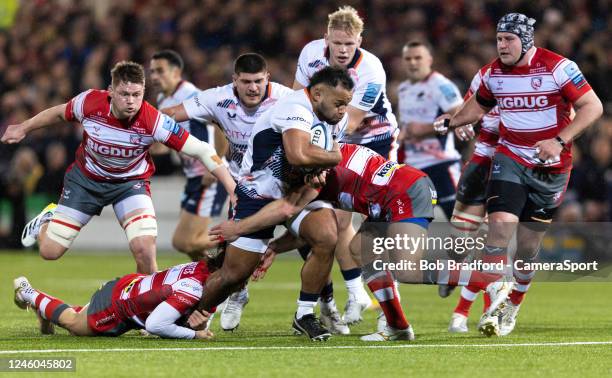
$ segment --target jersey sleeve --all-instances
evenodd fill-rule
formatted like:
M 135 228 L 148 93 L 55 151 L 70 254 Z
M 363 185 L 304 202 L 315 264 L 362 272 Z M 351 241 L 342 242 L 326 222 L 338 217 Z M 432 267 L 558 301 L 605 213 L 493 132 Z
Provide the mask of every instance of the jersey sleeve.
M 564 59 L 553 69 L 553 76 L 560 89 L 562 96 L 570 102 L 574 102 L 587 92 L 591 90 L 591 87 L 580 70 L 576 63 L 568 59 Z
M 215 95 L 217 90 L 215 87 L 210 89 L 196 92 L 193 96 L 187 99 L 182 103 L 189 118 L 190 119 L 202 122 L 206 121 L 211 123 L 215 118 L 214 112 L 215 104 Z
M 446 113 L 450 109 L 454 108 L 461 105 L 463 103 L 463 99 L 461 95 L 459 90 L 455 84 L 446 78 L 443 78 L 437 82 L 434 89 L 436 94 L 437 103 L 441 110 Z
M 313 114 L 306 108 L 298 104 L 286 104 L 284 107 L 271 110 L 274 112 L 271 117 L 272 128 L 278 132 L 283 133 L 291 129 L 298 129 L 310 133 L 314 118 Z
M 386 79 L 386 75 L 382 66 L 379 68 L 370 70 L 363 75 L 359 77 L 359 81 L 354 90 L 352 99 L 350 105 L 358 109 L 368 112 L 374 107 L 381 96 L 385 88 Z
M 162 302 L 157 306 L 147 318 L 145 325 L 146 330 L 152 334 L 165 338 L 182 339 L 191 339 L 195 338 L 195 331 L 191 329 L 177 325 L 176 321 L 180 319 L 185 313 L 177 310 L 176 308 L 167 302 Z
M 482 79 L 481 81 L 480 71 L 474 75 L 474 76 L 470 84 L 470 86 L 464 97 L 464 102 L 477 92 L 480 86 Z
M 170 117 L 160 112 L 158 112 L 152 134 L 155 141 L 160 142 L 169 147 L 177 151 L 181 150 L 186 141 L 189 136 L 189 132 L 182 127 Z
M 88 94 L 92 92 L 92 90 L 88 90 L 81 93 L 69 100 L 66 107 L 64 116 L 67 121 L 73 121 L 82 122 L 84 116 L 85 102 Z
M 173 294 L 166 299 L 166 302 L 176 309 L 178 312 L 184 313 L 195 306 L 199 301 L 202 295 L 203 289 L 202 284 L 191 278 L 184 278 L 179 280 L 172 285 L 173 290 Z
M 295 81 L 299 83 L 304 87 L 307 87 L 310 81 L 310 77 L 308 74 L 308 60 L 307 45 L 302 50 L 299 56 L 295 76 Z
M 493 107 L 498 103 L 494 95 L 488 86 L 487 82 L 487 78 L 490 71 L 490 67 L 483 76 L 480 84 L 476 92 L 476 99 L 479 104 L 486 107 Z

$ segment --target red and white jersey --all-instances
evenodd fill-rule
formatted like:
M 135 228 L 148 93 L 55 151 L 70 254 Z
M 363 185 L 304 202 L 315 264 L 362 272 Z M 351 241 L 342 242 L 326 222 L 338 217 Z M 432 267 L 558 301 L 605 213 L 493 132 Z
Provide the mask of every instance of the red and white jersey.
M 591 89 L 576 63 L 572 61 L 543 48 L 538 47 L 526 66 L 510 67 L 503 65 L 499 59 L 494 60 L 482 76 L 482 82 L 477 92 L 479 102 L 498 105 L 500 116 L 500 137 L 497 151 L 507 155 L 519 163 L 529 167 L 550 167 L 553 172 L 564 172 L 571 169 L 571 145 L 564 149 L 558 159 L 552 162 L 542 163 L 536 156 L 535 143 L 542 140 L 553 138 L 570 123 L 572 104 Z
M 392 207 L 397 193 L 405 193 L 412 184 L 422 177 L 427 175 L 423 172 L 410 166 L 387 160 L 372 150 L 364 146 L 353 144 L 341 144 L 342 160 L 335 168 L 331 170 L 326 179 L 326 184 L 321 191 L 319 199 L 335 203 L 343 210 L 359 212 L 376 220 L 386 220 L 387 211 Z M 392 180 L 397 176 L 401 180 Z M 395 219 L 387 219 L 389 221 L 395 221 Z M 401 188 L 396 187 L 399 184 Z
M 150 291 L 162 291 L 162 286 L 167 285 L 172 288 L 172 293 L 163 300 L 181 314 L 186 315 L 198 303 L 202 296 L 204 284 L 210 274 L 207 266 L 205 262 L 201 261 L 177 265 L 166 270 L 149 275 L 137 274 L 127 275 L 120 279 L 113 291 L 112 296 L 113 301 L 132 298 Z M 150 312 L 146 313 L 134 315 L 130 319 L 143 328 Z M 151 311 L 155 309 L 157 304 L 151 304 Z
M 498 143 L 499 135 L 499 128 L 500 118 L 498 106 L 496 106 L 484 115 L 480 122 L 481 124 L 481 128 L 477 137 L 473 154 L 472 159 L 478 161 L 487 160 L 491 159 L 495 152 Z M 482 76 L 486 73 L 490 66 L 491 65 L 486 65 L 477 72 L 473 78 L 469 89 L 464 97 L 465 101 L 478 91 L 482 81 Z
M 124 120 L 119 120 L 112 114 L 109 93 L 105 91 L 92 89 L 81 93 L 68 102 L 65 113 L 65 118 L 69 121 L 79 121 L 83 126 L 83 139 L 76 153 L 76 163 L 86 176 L 97 181 L 120 181 L 138 179 L 147 179 L 153 174 L 155 169 L 148 150 L 154 142 L 160 142 L 179 152 L 190 134 L 171 118 L 159 112 L 151 105 L 144 100 L 139 111 L 130 121 Z

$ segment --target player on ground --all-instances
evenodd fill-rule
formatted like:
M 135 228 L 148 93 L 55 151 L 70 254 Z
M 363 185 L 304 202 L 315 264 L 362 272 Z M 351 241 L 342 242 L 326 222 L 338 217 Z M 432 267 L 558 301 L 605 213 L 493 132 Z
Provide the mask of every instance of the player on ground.
M 363 21 L 355 9 L 345 5 L 329 15 L 327 32 L 323 39 L 312 41 L 305 46 L 300 54 L 293 87 L 297 89 L 307 86 L 314 73 L 327 66 L 347 68 L 355 83 L 355 91 L 348 109 L 349 120 L 346 135 L 341 142 L 364 145 L 387 158 L 397 161 L 397 123 L 386 94 L 386 74 L 381 62 L 376 56 L 360 47 L 362 41 Z M 360 313 L 372 303 L 364 289 L 359 266 L 351 257 L 348 246 L 355 233 L 352 223 L 352 213 L 337 211 L 339 238 L 336 254 L 349 295 L 343 318 L 348 324 L 359 322 L 362 318 Z M 324 290 L 323 297 L 332 297 L 331 281 Z M 327 305 L 322 302 L 322 309 Z
M 40 214 L 27 224 L 22 235 L 22 242 L 26 247 L 38 242 L 40 254 L 44 259 L 54 260 L 60 258 L 69 248 L 81 229 L 95 215 L 99 215 L 104 207 L 112 204 L 118 220 L 125 231 L 139 273 L 151 273 L 157 270 L 155 240 L 157 233 L 157 225 L 149 188 L 149 179 L 155 169 L 147 149 L 157 140 L 171 148 L 197 158 L 215 175 L 228 191 L 234 190 L 235 183 L 212 147 L 192 136 L 169 117 L 160 113 L 152 106 L 143 100 L 145 85 L 144 70 L 141 65 L 131 62 L 118 62 L 111 72 L 112 82 L 108 90 L 88 90 L 78 95 L 67 103 L 55 106 L 20 124 L 9 126 L 0 140 L 4 143 L 18 143 L 32 130 L 49 126 L 61 121 L 76 121 L 84 125 L 83 140 L 76 153 L 76 161 L 67 171 L 58 206 L 50 204 Z
M 482 82 L 478 90 L 452 118 L 436 122 L 436 128 L 441 131 L 475 122 L 497 105 L 500 113 L 500 140 L 493 159 L 487 193 L 487 210 L 489 221 L 489 230 L 483 258 L 489 262 L 506 262 L 508 245 L 513 234 L 517 232 L 517 258 L 528 262 L 536 259 L 542 239 L 563 196 L 571 168 L 571 142 L 602 115 L 603 109 L 601 102 L 574 62 L 545 49 L 534 47 L 534 20 L 522 14 L 510 13 L 501 18 L 497 26 L 497 48 L 499 57 L 492 62 L 482 77 Z M 480 323 L 480 331 L 486 334 L 508 334 L 513 330 L 520 305 L 535 273 L 524 269 L 513 272 L 517 279 L 517 287 L 494 314 L 501 314 L 501 328 L 495 316 Z M 571 109 L 575 107 L 575 117 L 570 119 Z
M 236 189 L 238 200 L 234 216 L 236 220 L 246 218 L 274 200 L 283 197 L 287 190 L 303 182 L 303 174 L 290 174 L 296 168 L 316 169 L 335 166 L 341 159 L 338 144 L 332 139 L 332 133 L 346 124 L 346 108 L 352 97 L 353 82 L 345 69 L 327 68 L 314 75 L 308 87 L 294 92 L 282 98 L 267 112 L 257 120 L 242 163 L 240 179 Z M 307 214 L 303 224 L 303 236 L 312 247 L 312 252 L 306 261 L 301 273 L 302 287 L 293 324 L 294 329 L 309 336 L 313 340 L 325 340 L 330 337 L 329 331 L 321 326 L 314 314 L 314 308 L 331 269 L 334 248 L 337 241 L 337 233 L 333 210 L 322 208 Z M 275 230 L 273 226 L 254 233 L 245 235 L 228 245 L 224 264 L 220 270 L 212 275 L 205 287 L 206 296 L 201 303 L 202 308 L 209 309 L 222 301 L 246 282 L 257 266 Z
M 486 194 L 486 187 L 488 182 L 491 163 L 499 137 L 499 111 L 497 105 L 480 120 L 480 128 L 471 159 L 463 168 L 457 191 L 457 197 L 451 219 L 452 234 L 457 237 L 476 237 L 477 233 L 485 218 L 486 212 L 485 204 Z M 452 315 L 448 330 L 453 333 L 463 333 L 468 331 L 467 321 L 470 308 L 480 291 L 476 288 L 467 286 L 461 288 L 461 293 L 459 301 Z M 469 89 L 464 97 L 466 101 L 477 91 L 481 83 L 483 74 L 489 69 L 488 65 L 477 72 L 472 81 Z M 457 128 L 454 133 L 461 139 L 465 140 L 472 137 L 469 129 Z M 485 294 L 483 307 L 488 308 L 490 304 L 489 298 Z M 450 295 L 451 290 L 447 290 L 443 296 Z
M 454 114 L 464 102 L 456 85 L 443 75 L 432 70 L 433 59 L 430 48 L 426 43 L 419 41 L 410 41 L 402 48 L 402 56 L 408 79 L 399 85 L 398 92 L 399 121 L 401 130 L 398 140 L 403 143 L 405 156 L 403 162 L 424 171 L 432 180 L 439 196 L 438 203 L 444 211 L 448 219 L 450 219 L 455 201 L 456 187 L 460 172 L 460 154 L 455 148 L 455 143 L 453 135 L 437 136 L 433 127 L 433 123 L 438 115 L 442 113 Z
M 25 277 L 20 277 L 14 280 L 15 304 L 22 309 L 33 308 L 46 335 L 54 333 L 54 324 L 68 330 L 73 336 L 118 336 L 132 329 L 144 329 L 151 334 L 164 338 L 185 339 L 212 339 L 213 333 L 206 329 L 193 329 L 183 326 L 183 320 L 192 313 L 203 294 L 202 287 L 210 275 L 207 262 L 201 261 L 176 266 L 150 275 L 138 274 L 129 274 L 108 282 L 93 294 L 89 303 L 84 306 L 71 306 L 59 299 L 33 288 Z M 209 314 L 205 312 L 195 311 L 194 319 L 199 319 L 199 324 L 206 324 Z
M 181 201 L 181 209 L 178 222 L 172 240 L 173 246 L 179 251 L 189 255 L 193 262 L 203 259 L 203 251 L 217 245 L 209 240 L 207 230 L 213 216 L 219 216 L 227 195 L 224 189 L 215 182 L 204 184 L 203 179 L 210 181 L 210 174 L 200 161 L 186 155 L 180 154 L 184 174 L 187 178 Z M 158 90 L 157 103 L 159 109 L 165 108 L 179 104 L 196 95 L 197 89 L 193 84 L 183 79 L 182 74 L 184 65 L 182 57 L 176 52 L 172 50 L 162 50 L 154 54 L 150 62 L 150 68 L 151 82 L 154 88 Z M 203 122 L 196 120 L 189 120 L 178 123 L 193 136 L 216 147 L 214 141 L 213 129 Z M 223 157 L 223 152 L 218 154 Z
M 219 126 L 229 142 L 230 172 L 234 180 L 238 180 L 240 167 L 250 139 L 256 120 L 276 103 L 278 99 L 290 94 L 294 91 L 280 84 L 268 81 L 270 76 L 265 59 L 260 54 L 247 53 L 238 57 L 234 64 L 233 82 L 224 86 L 196 92 L 193 97 L 185 99 L 183 103 L 160 110 L 174 117 L 176 121 L 203 122 L 213 122 Z M 239 325 L 242 312 L 249 300 L 247 286 L 230 296 L 221 311 L 221 325 L 224 330 L 235 330 Z

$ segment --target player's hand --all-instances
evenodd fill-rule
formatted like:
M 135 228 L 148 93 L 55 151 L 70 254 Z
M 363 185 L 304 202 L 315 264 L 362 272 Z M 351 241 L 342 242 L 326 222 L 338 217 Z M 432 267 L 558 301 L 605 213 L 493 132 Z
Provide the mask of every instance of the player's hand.
M 0 140 L 2 143 L 9 144 L 13 144 L 18 143 L 24 139 L 26 135 L 23 124 L 17 124 L 15 125 L 9 125 L 6 129 Z
M 475 132 L 473 127 L 471 124 L 454 129 L 454 132 L 457 137 L 460 141 L 468 141 L 474 138 L 475 136 Z
M 436 118 L 436 119 L 433 124 L 434 131 L 439 134 L 444 135 L 448 133 L 450 120 L 450 115 L 446 114 L 444 114 Z
M 189 327 L 196 331 L 205 330 L 208 321 L 210 317 L 210 313 L 203 310 L 195 310 L 189 317 L 187 321 Z
M 322 187 L 324 186 L 326 182 L 327 170 L 311 174 L 307 174 L 305 177 L 305 183 L 313 188 L 317 189 Z
M 561 152 L 562 152 L 563 148 L 557 140 L 553 139 L 547 139 L 538 142 L 533 146 L 537 148 L 536 149 L 535 157 L 536 157 L 543 163 L 551 163 L 559 161 Z
M 223 241 L 232 242 L 240 237 L 238 223 L 233 220 L 227 220 L 217 225 L 212 227 L 209 231 L 209 235 L 213 241 Z
M 277 254 L 275 251 L 270 248 L 268 248 L 262 258 L 259 265 L 253 273 L 251 277 L 251 281 L 257 281 L 263 279 L 274 260 Z
M 198 330 L 195 335 L 195 339 L 199 339 L 210 340 L 214 338 L 214 333 L 209 330 Z

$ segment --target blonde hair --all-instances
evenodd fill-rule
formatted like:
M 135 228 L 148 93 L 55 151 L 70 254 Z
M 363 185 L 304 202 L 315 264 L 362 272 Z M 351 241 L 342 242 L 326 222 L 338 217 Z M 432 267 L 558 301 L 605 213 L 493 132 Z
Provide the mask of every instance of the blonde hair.
M 364 24 L 356 9 L 350 6 L 342 6 L 336 11 L 328 15 L 328 33 L 331 29 L 344 31 L 349 34 L 360 35 L 363 31 Z

